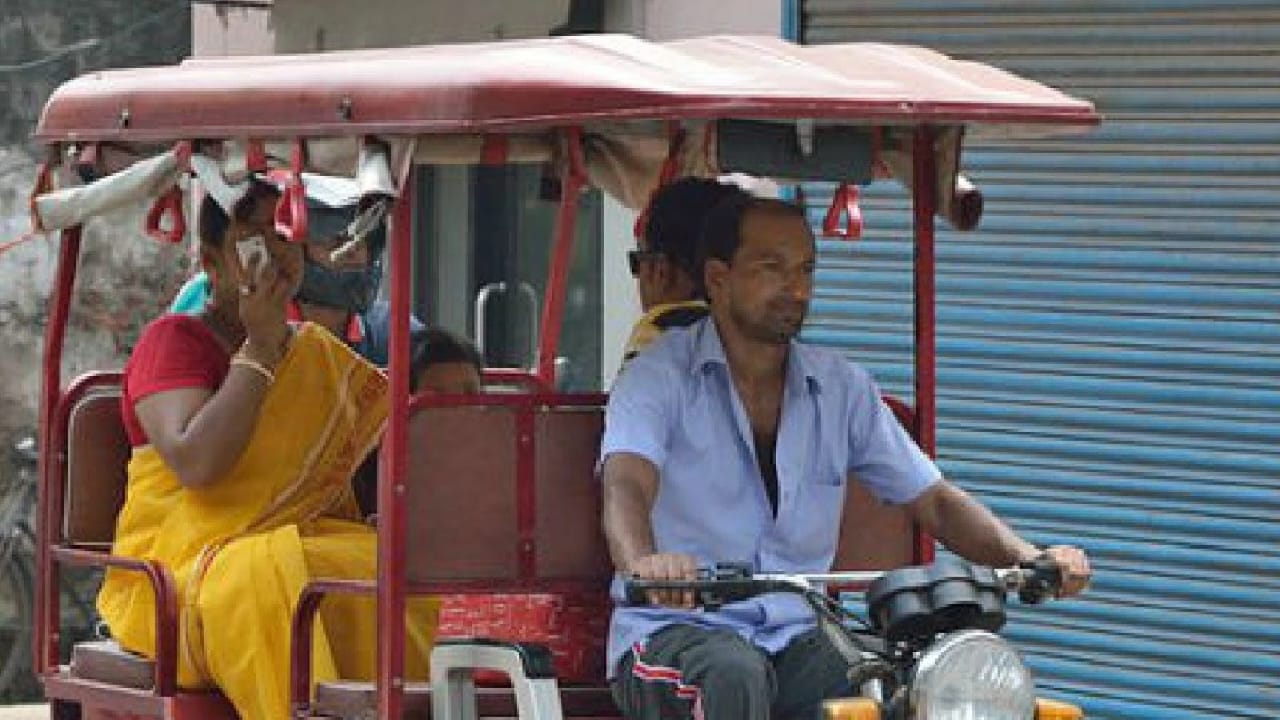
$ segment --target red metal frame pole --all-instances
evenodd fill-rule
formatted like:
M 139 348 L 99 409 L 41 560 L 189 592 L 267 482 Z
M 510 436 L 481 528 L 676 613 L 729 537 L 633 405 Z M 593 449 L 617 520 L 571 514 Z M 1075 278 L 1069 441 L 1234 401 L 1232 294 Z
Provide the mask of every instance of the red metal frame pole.
M 378 514 L 378 626 L 377 702 L 380 718 L 400 718 L 403 708 L 406 608 L 406 511 L 404 502 L 407 459 L 407 426 L 409 401 L 410 317 L 413 206 L 415 202 L 413 176 L 411 171 L 402 186 L 392 220 L 389 260 L 391 267 L 391 317 L 389 346 L 390 412 L 381 458 L 377 498 Z
M 555 389 L 555 361 L 563 318 L 569 271 L 576 232 L 579 194 L 586 181 L 585 168 L 582 155 L 581 128 L 573 127 L 565 130 L 563 134 L 566 157 L 561 176 L 561 199 L 556 222 L 556 240 L 548 272 L 546 295 L 541 324 L 543 337 L 540 339 L 536 374 L 547 389 Z
M 35 672 L 41 676 L 57 665 L 60 629 L 59 582 L 50 551 L 54 528 L 59 526 L 58 518 L 49 517 L 52 510 L 46 492 L 61 475 L 63 461 L 51 446 L 57 411 L 62 397 L 61 362 L 82 237 L 82 226 L 62 230 L 57 271 L 51 294 L 50 316 L 45 333 L 39 417 L 39 494 L 36 601 L 33 657 Z
M 914 281 L 914 333 L 915 339 L 914 366 L 914 393 L 917 442 L 930 457 L 936 457 L 936 318 L 935 295 L 935 223 L 937 176 L 937 164 L 934 146 L 936 135 L 934 127 L 920 125 L 914 132 L 913 143 Z M 916 538 L 916 562 L 921 563 L 931 562 L 934 556 L 934 540 L 917 527 Z

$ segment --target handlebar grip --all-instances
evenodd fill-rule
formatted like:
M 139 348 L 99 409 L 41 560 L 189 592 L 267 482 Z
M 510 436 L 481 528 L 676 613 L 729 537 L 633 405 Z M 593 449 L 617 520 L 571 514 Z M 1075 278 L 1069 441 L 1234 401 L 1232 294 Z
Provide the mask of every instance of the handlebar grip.
M 649 593 L 654 582 L 638 579 L 628 579 L 624 581 L 624 601 L 629 606 L 643 607 L 649 605 Z
M 1042 554 L 1033 561 L 1021 564 L 1021 567 L 1029 572 L 1019 592 L 1019 599 L 1025 604 L 1037 604 L 1059 596 L 1062 588 L 1062 570 L 1059 564 L 1048 554 Z

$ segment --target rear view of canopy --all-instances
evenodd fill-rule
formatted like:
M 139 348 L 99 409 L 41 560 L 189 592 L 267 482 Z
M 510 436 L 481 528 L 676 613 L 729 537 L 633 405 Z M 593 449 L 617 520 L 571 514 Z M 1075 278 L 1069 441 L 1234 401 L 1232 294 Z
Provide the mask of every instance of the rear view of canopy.
M 285 137 L 364 134 L 532 132 L 556 126 L 614 121 L 712 118 L 805 119 L 884 126 L 930 124 L 968 126 L 969 132 L 1029 135 L 1051 134 L 1098 123 L 1092 104 L 978 62 L 959 61 L 925 48 L 867 43 L 801 46 L 774 38 L 726 36 L 657 43 L 618 34 L 297 55 L 189 60 L 177 66 L 91 73 L 63 85 L 48 102 L 35 136 L 42 141 L 161 141 L 205 137 Z

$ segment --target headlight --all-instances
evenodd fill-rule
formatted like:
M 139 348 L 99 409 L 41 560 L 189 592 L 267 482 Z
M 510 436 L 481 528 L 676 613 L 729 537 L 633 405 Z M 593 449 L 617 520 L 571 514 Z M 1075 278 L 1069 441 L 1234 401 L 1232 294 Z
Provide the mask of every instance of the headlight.
M 917 666 L 910 690 L 911 717 L 917 720 L 1033 720 L 1035 713 L 1034 681 L 1015 649 L 997 636 L 981 630 L 963 630 L 946 636 L 924 652 Z

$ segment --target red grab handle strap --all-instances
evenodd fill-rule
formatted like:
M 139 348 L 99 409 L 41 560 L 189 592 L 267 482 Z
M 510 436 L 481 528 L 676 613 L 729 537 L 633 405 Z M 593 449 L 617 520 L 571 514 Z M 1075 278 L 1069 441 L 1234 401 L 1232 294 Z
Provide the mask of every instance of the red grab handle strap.
M 247 144 L 246 151 L 246 163 L 247 169 L 251 172 L 265 172 L 268 168 L 267 156 L 264 143 L 262 139 L 250 139 Z
M 863 220 L 861 210 L 858 202 L 859 192 L 857 185 L 849 183 L 842 183 L 837 189 L 833 196 L 831 205 L 826 213 L 823 224 L 823 236 L 850 239 L 856 239 L 860 237 L 863 229 Z M 842 212 L 846 215 L 846 222 L 843 228 L 839 225 Z
M 277 233 L 287 240 L 293 242 L 301 242 L 306 238 L 308 227 L 308 220 L 305 194 L 305 190 L 300 178 L 291 178 L 285 184 L 282 194 L 277 203 L 274 215 L 274 224 Z
M 305 159 L 305 148 L 301 139 L 295 140 L 291 161 L 291 167 L 283 186 L 282 194 L 275 207 L 274 222 L 276 231 L 287 240 L 293 242 L 301 242 L 306 239 L 308 228 L 308 218 L 305 191 L 301 175 Z
M 144 229 L 147 235 L 161 242 L 172 244 L 180 243 L 184 238 L 187 230 L 183 205 L 183 193 L 179 187 L 175 186 L 156 199 L 145 218 Z M 165 229 L 162 224 L 166 214 L 169 218 L 169 228 Z
M 28 204 L 32 227 L 37 232 L 45 232 L 37 207 L 37 200 L 39 196 L 49 192 L 53 189 L 52 170 L 49 162 L 42 162 L 38 169 L 36 182 L 31 191 L 28 200 Z

